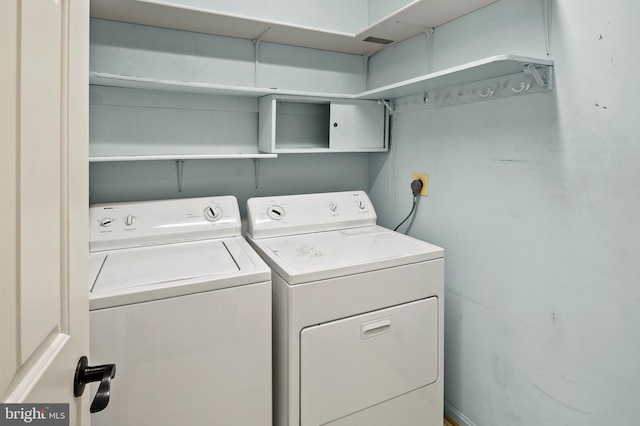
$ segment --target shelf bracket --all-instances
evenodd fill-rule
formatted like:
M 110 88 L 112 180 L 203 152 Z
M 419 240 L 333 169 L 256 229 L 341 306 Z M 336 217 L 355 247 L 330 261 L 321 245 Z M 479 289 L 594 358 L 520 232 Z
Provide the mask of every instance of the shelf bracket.
M 251 41 L 255 44 L 259 44 L 264 36 L 271 28 L 272 27 L 266 27 L 256 38 Z
M 183 177 L 184 161 L 185 160 L 176 160 L 177 173 L 178 191 L 178 192 L 182 192 Z
M 259 178 L 260 164 L 260 160 L 258 159 L 253 159 L 254 165 L 254 178 L 255 188 L 257 189 L 259 186 Z
M 259 54 L 260 46 L 262 39 L 267 32 L 272 28 L 268 27 L 260 33 L 256 38 L 252 40 L 254 46 L 255 54 L 254 86 L 258 88 L 259 76 Z
M 392 108 L 386 100 L 382 99 L 378 99 L 378 104 L 380 105 L 384 105 L 388 110 L 390 114 L 393 114 L 394 112 L 393 108 Z
M 530 64 L 526 64 L 524 68 L 524 73 L 533 77 L 537 85 L 543 88 L 549 88 L 549 83 L 544 81 L 541 75 L 534 65 Z
M 427 68 L 429 73 L 431 73 L 432 69 L 434 45 L 434 41 L 435 29 L 431 27 L 424 32 L 427 37 L 427 51 L 426 49 L 427 57 Z

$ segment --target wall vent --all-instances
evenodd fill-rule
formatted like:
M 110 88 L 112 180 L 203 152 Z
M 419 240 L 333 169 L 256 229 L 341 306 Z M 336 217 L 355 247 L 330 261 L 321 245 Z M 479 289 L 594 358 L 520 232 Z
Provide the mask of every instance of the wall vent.
M 372 36 L 366 38 L 362 41 L 386 45 L 394 42 L 391 40 L 374 37 L 370 37 Z

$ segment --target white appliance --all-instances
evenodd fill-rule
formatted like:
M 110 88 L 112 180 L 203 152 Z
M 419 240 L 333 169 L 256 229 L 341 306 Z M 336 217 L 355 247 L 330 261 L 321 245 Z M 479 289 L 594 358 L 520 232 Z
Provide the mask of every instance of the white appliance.
M 274 425 L 279 426 L 313 426 L 320 425 L 343 426 L 433 426 L 443 424 L 443 297 L 444 259 L 443 249 L 376 225 L 376 213 L 367 195 L 359 191 L 349 192 L 251 198 L 248 203 L 247 239 L 272 269 L 274 309 Z
M 240 235 L 240 216 L 235 196 L 214 197 L 91 206 L 90 211 L 90 356 L 93 364 L 116 363 L 116 376 L 112 382 L 109 406 L 103 411 L 92 415 L 92 426 L 186 425 L 265 426 L 272 424 L 272 386 L 271 285 L 269 268 Z

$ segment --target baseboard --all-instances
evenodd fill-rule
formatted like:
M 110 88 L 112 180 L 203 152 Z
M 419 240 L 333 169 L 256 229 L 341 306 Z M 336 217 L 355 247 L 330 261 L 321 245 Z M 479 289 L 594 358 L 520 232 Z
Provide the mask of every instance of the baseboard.
M 461 412 L 448 402 L 445 399 L 444 404 L 444 409 L 445 415 L 454 421 L 460 426 L 477 426 Z

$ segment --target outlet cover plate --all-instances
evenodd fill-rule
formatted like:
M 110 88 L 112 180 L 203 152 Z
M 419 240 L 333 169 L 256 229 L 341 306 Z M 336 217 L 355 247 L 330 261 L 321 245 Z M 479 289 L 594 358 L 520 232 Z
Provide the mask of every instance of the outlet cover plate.
M 428 196 L 428 191 L 429 175 L 427 174 L 414 173 L 412 179 L 414 180 L 419 179 L 422 181 L 423 185 L 422 189 L 419 195 L 424 196 Z

